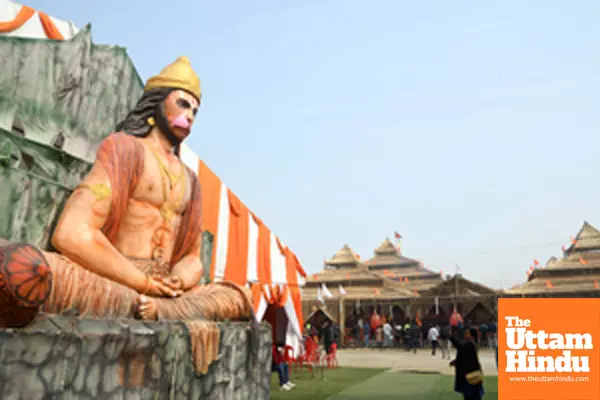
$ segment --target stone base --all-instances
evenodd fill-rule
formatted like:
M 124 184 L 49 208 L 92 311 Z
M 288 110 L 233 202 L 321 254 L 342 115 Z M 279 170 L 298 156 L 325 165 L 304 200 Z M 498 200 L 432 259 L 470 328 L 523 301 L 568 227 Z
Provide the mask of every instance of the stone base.
M 184 324 L 179 322 L 154 323 L 131 320 L 98 320 L 64 316 L 41 316 L 25 329 L 0 329 L 0 400 L 82 399 L 150 399 L 154 400 L 213 399 L 233 400 L 266 399 L 270 398 L 271 354 L 271 327 L 264 322 L 257 331 L 258 347 L 253 348 L 249 323 L 218 323 L 221 333 L 218 360 L 211 364 L 207 375 L 197 375 L 192 360 L 189 334 Z

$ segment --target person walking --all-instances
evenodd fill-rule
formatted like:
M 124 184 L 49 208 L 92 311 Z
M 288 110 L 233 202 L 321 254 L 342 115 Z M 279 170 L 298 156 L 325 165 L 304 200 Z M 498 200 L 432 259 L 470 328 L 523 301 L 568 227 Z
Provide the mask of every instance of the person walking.
M 401 323 L 397 323 L 394 327 L 394 346 L 396 347 L 400 347 L 402 342 L 403 327 Z
M 386 322 L 383 327 L 384 341 L 384 346 L 387 347 L 392 347 L 394 339 L 394 334 L 393 329 L 390 323 L 390 321 L 386 321 Z
M 454 390 L 462 394 L 465 400 L 481 400 L 484 395 L 483 378 L 483 373 L 477 352 L 477 347 L 474 341 L 478 333 L 474 327 L 465 332 L 465 336 L 464 340 L 458 338 L 456 330 L 450 337 L 450 341 L 457 351 L 455 359 L 450 362 L 450 366 L 455 367 L 455 377 Z
M 365 347 L 369 348 L 370 329 L 370 324 L 368 319 L 365 319 L 363 324 L 364 332 L 364 343 Z
M 277 372 L 279 377 L 280 386 L 280 390 L 284 391 L 288 391 L 292 389 L 295 385 L 289 379 L 289 367 L 287 363 L 285 363 L 284 356 L 283 357 L 284 347 L 281 343 L 276 346 L 274 345 L 272 349 L 272 370 Z
M 331 346 L 334 342 L 333 337 L 333 328 L 331 322 L 332 321 L 325 321 L 323 328 L 323 341 L 324 349 L 326 354 L 329 354 L 331 350 Z
M 414 354 L 418 353 L 417 352 L 417 348 L 420 346 L 421 342 L 421 328 L 418 324 L 416 319 L 412 320 L 410 331 L 411 329 L 411 350 L 412 348 Z
M 432 351 L 432 356 L 436 356 L 436 349 L 437 351 L 439 337 L 440 335 L 438 327 L 434 325 L 429 330 L 428 335 L 428 339 L 431 345 Z
M 492 320 L 491 322 L 487 324 L 488 326 L 488 333 L 491 339 L 489 344 L 490 349 L 492 349 L 495 342 L 496 344 L 497 340 L 497 326 L 496 322 Z
M 482 348 L 483 346 L 488 345 L 489 347 L 489 328 L 487 324 L 482 322 L 479 326 L 479 334 L 480 338 L 479 343 L 479 348 Z
M 359 347 L 361 342 L 361 340 L 360 333 L 363 325 L 363 321 L 361 317 L 357 315 L 357 318 L 355 328 L 355 343 L 356 347 Z
M 450 353 L 449 348 L 451 344 L 449 340 L 449 325 L 445 325 L 447 326 L 443 326 L 440 330 L 440 334 L 439 341 L 438 345 L 440 349 L 442 359 L 450 359 Z
M 411 347 L 411 327 L 410 320 L 405 323 L 403 330 L 403 339 L 405 350 L 405 351 L 409 351 Z

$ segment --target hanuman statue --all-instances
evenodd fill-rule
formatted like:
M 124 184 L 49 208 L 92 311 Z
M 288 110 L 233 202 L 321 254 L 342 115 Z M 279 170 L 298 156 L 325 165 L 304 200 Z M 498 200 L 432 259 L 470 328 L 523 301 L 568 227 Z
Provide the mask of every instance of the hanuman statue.
M 81 316 L 113 318 L 139 318 L 149 320 L 188 320 L 197 319 L 218 320 L 250 317 L 252 311 L 249 290 L 229 282 L 198 285 L 203 273 L 203 266 L 200 258 L 202 235 L 201 189 L 196 173 L 185 166 L 178 156 L 179 144 L 189 136 L 201 99 L 200 81 L 186 57 L 181 57 L 147 82 L 143 95 L 134 109 L 100 145 L 91 171 L 76 188 L 63 209 L 51 239 L 52 244 L 58 252 L 44 252 L 27 245 L 14 245 L 0 249 L 0 326 L 20 326 L 30 321 L 40 309 L 48 313 L 61 313 L 73 310 Z

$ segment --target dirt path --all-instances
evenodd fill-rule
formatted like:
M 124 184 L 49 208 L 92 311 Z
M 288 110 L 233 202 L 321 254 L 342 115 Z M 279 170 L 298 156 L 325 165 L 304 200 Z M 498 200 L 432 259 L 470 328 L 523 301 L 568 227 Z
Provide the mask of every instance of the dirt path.
M 436 372 L 446 375 L 453 375 L 455 370 L 448 365 L 449 360 L 443 360 L 440 355 L 432 356 L 430 351 L 424 350 L 420 350 L 415 354 L 399 349 L 387 349 L 383 350 L 371 349 L 344 349 L 338 351 L 338 359 L 341 366 L 360 367 L 387 368 L 397 371 Z M 480 361 L 485 375 L 493 376 L 497 376 L 497 371 L 495 363 L 495 353 L 488 350 L 482 350 L 479 354 Z

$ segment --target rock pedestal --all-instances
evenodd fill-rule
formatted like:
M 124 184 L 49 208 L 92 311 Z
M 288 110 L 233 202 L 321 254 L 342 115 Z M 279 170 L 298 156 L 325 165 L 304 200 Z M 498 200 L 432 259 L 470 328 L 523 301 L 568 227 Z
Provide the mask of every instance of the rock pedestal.
M 193 362 L 188 331 L 184 323 L 176 322 L 153 323 L 131 320 L 99 320 L 47 315 L 38 317 L 29 327 L 18 329 L 0 329 L 0 400 L 89 399 L 150 399 L 155 400 L 220 399 L 227 400 L 268 399 L 270 395 L 271 355 L 271 330 L 269 324 L 261 324 L 255 333 L 258 337 L 258 346 L 252 346 L 250 323 L 218 323 L 221 334 L 219 349 L 219 359 L 211 364 L 206 374 L 198 376 Z

